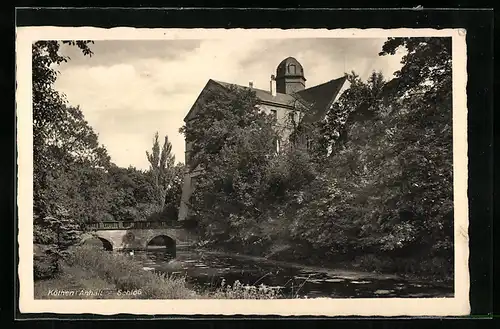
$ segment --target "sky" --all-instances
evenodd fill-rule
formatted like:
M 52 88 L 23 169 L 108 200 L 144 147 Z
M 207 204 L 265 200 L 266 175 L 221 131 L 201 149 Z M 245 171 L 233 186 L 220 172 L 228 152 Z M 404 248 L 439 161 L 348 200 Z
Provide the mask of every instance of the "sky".
M 145 152 L 151 149 L 155 132 L 159 133 L 161 142 L 166 134 L 172 144 L 172 150 L 177 162 L 184 162 L 184 136 L 179 133 L 184 118 L 209 79 L 213 79 L 247 86 L 252 79 L 255 88 L 268 89 L 271 74 L 275 74 L 277 65 L 288 56 L 294 57 L 303 65 L 307 88 L 341 77 L 346 72 L 354 71 L 365 79 L 374 71 L 381 71 L 388 80 L 401 66 L 401 53 L 391 56 L 378 56 L 385 39 L 340 39 L 313 38 L 307 39 L 251 39 L 233 40 L 217 39 L 195 40 L 113 40 L 97 41 L 90 46 L 94 53 L 93 57 L 83 56 L 76 48 L 65 46 L 60 50 L 71 59 L 59 67 L 60 74 L 55 85 L 56 89 L 65 94 L 71 106 L 80 106 L 86 119 L 99 136 L 99 142 L 105 146 L 114 163 L 122 167 L 132 166 L 145 170 L 149 167 Z

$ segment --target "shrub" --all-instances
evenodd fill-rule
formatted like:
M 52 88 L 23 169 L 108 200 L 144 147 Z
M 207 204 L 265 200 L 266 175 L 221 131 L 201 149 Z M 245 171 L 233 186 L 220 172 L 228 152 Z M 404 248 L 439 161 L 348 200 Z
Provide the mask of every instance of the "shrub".
M 90 246 L 75 247 L 73 255 L 69 261 L 69 265 L 78 266 L 90 271 L 112 283 L 120 290 L 141 290 L 140 298 L 153 299 L 178 299 L 193 298 L 196 296 L 195 292 L 186 287 L 185 278 L 169 275 L 159 274 L 154 272 L 144 271 L 142 265 L 133 261 L 125 254 L 106 252 Z
M 58 254 L 52 251 L 56 248 L 52 245 L 34 244 L 33 255 L 34 256 L 33 260 L 34 280 L 40 280 L 52 278 L 59 272 L 59 259 Z
M 373 255 L 366 255 L 360 256 L 355 259 L 354 263 L 362 269 L 366 271 L 375 272 L 379 272 L 383 271 L 384 268 L 387 268 L 387 264 L 383 264 L 384 261 L 375 255 L 371 254 Z
M 48 245 L 35 244 L 33 247 L 33 278 L 36 280 L 40 280 L 53 278 L 59 271 L 59 263 L 58 259 L 57 254 L 51 252 L 53 248 L 52 246 Z
M 263 284 L 256 286 L 244 285 L 237 280 L 231 285 L 226 285 L 225 280 L 223 280 L 220 287 L 213 293 L 209 294 L 210 297 L 220 299 L 276 299 L 282 296 L 279 289 L 266 286 Z
M 58 262 L 57 258 L 53 255 L 47 254 L 42 255 L 34 255 L 34 280 L 39 280 L 48 279 L 53 277 L 57 274 L 58 270 Z
M 55 212 L 57 216 L 44 216 L 46 217 L 35 216 L 34 221 L 34 241 L 36 245 L 34 252 L 34 272 L 35 278 L 45 278 L 54 276 L 59 270 L 59 262 L 67 258 L 69 253 L 70 248 L 79 242 L 81 234 L 80 226 L 73 219 L 69 217 L 69 213 L 67 209 L 61 206 L 57 206 Z

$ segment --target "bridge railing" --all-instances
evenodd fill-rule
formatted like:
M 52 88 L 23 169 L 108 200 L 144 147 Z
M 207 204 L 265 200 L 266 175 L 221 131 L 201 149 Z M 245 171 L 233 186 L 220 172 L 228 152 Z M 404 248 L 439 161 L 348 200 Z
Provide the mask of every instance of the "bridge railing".
M 88 230 L 109 230 L 132 229 L 147 229 L 170 228 L 178 228 L 182 227 L 182 223 L 175 221 L 138 221 L 134 222 L 114 221 L 108 221 L 104 222 L 99 222 L 86 224 L 85 227 Z

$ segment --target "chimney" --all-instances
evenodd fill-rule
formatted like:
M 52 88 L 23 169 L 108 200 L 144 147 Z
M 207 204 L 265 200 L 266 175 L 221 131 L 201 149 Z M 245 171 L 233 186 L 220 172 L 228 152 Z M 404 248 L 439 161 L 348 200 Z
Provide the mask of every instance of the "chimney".
M 249 82 L 249 88 L 253 88 L 253 82 L 251 79 Z
M 275 74 L 271 75 L 270 86 L 270 91 L 272 95 L 272 96 L 276 96 L 276 84 L 275 75 L 273 75 Z

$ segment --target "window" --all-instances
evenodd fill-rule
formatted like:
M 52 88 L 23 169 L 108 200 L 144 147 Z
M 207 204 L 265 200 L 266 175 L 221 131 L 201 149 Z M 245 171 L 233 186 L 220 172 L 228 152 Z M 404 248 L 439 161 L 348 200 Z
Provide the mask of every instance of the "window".
M 274 119 L 277 120 L 277 111 L 275 110 L 271 110 L 271 113 Z
M 306 143 L 306 148 L 309 150 L 311 150 L 313 146 L 312 141 L 310 138 L 307 138 Z
M 288 73 L 292 74 L 296 74 L 296 65 L 294 64 L 289 64 L 288 67 Z
M 294 125 L 295 123 L 295 113 L 293 112 L 291 112 L 288 114 L 289 118 L 289 122 Z
M 276 153 L 278 154 L 280 153 L 281 145 L 281 141 L 278 137 L 276 140 Z

